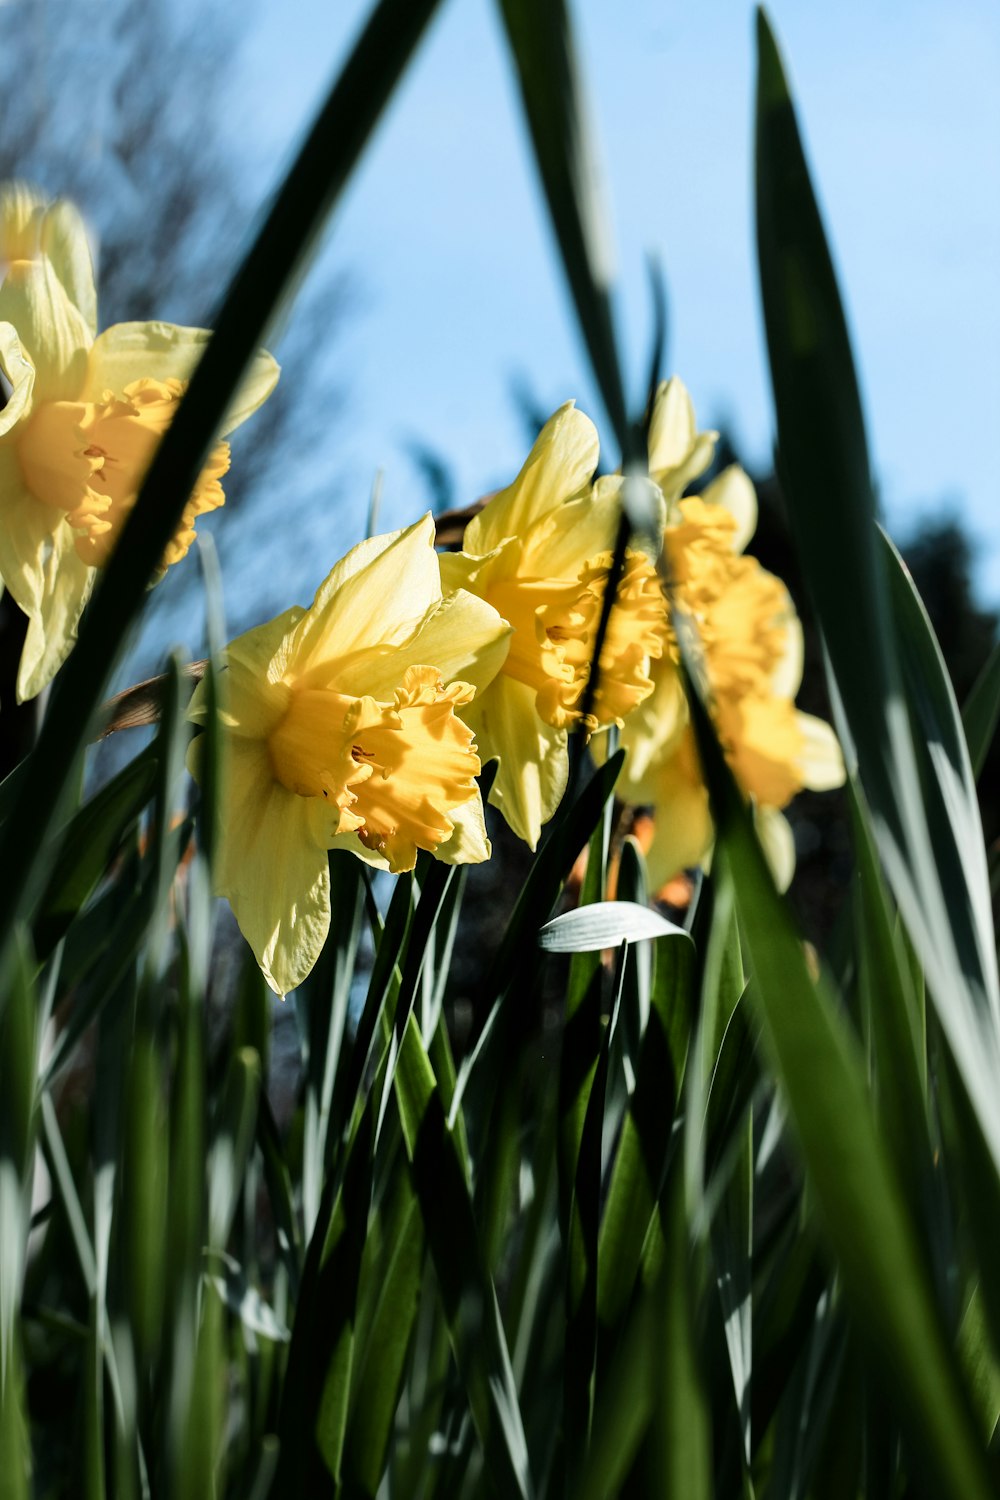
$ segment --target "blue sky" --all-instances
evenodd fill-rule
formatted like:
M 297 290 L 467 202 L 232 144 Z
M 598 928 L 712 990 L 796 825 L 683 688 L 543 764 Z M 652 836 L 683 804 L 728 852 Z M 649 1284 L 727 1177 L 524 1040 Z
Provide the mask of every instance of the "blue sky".
M 337 344 L 350 404 L 331 482 L 343 502 L 317 519 L 301 597 L 362 530 L 372 472 L 384 470 L 383 525 L 401 524 L 427 505 L 427 492 L 406 450 L 413 439 L 438 450 L 454 466 L 460 498 L 470 499 L 514 473 L 525 453 L 525 430 L 509 391 L 521 376 L 550 410 L 570 396 L 602 422 L 553 252 L 494 7 L 486 0 L 447 0 L 337 214 L 325 253 L 351 272 L 361 300 Z M 792 77 L 846 298 L 866 398 L 875 464 L 890 524 L 899 530 L 920 513 L 951 503 L 979 541 L 979 583 L 988 601 L 1000 602 L 1000 512 L 993 447 L 1000 397 L 1000 12 L 991 0 L 812 6 L 800 0 L 771 7 Z M 635 383 L 646 368 L 649 318 L 644 256 L 654 250 L 666 270 L 671 309 L 670 368 L 686 380 L 705 426 L 724 415 L 752 460 L 764 461 L 771 445 L 771 421 L 753 265 L 751 200 L 752 8 L 729 0 L 684 4 L 580 0 L 573 7 L 608 185 L 626 349 Z M 235 120 L 268 182 L 285 160 L 369 7 L 360 0 L 258 0 L 235 82 L 245 102 Z

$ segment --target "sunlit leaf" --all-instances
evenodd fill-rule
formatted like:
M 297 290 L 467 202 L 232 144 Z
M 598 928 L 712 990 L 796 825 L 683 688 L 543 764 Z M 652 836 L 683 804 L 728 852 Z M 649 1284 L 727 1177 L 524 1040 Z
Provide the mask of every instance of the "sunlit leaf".
M 592 952 L 617 947 L 624 942 L 632 943 L 670 935 L 687 936 L 683 929 L 650 908 L 630 902 L 617 901 L 596 903 L 559 915 L 539 929 L 538 940 L 540 948 L 553 953 Z

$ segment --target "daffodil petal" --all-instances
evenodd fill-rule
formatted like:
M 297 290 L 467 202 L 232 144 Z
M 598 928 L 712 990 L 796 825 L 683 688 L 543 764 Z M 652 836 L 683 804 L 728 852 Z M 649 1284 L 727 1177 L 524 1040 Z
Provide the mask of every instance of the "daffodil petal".
M 426 512 L 419 520 L 408 527 L 366 538 L 354 546 L 337 563 L 317 590 L 310 609 L 322 610 L 328 607 L 335 595 L 351 580 L 368 568 L 388 550 L 402 544 L 415 545 L 415 538 L 425 547 L 433 531 L 433 522 L 430 512 Z
M 758 507 L 756 493 L 752 483 L 742 467 L 736 464 L 728 466 L 703 492 L 701 498 L 707 504 L 720 505 L 730 513 L 736 522 L 736 530 L 733 535 L 731 544 L 734 551 L 742 552 L 755 531 L 758 517 Z
M 676 467 L 687 457 L 696 436 L 696 426 L 693 405 L 686 387 L 677 376 L 661 383 L 657 390 L 650 419 L 648 437 L 649 470 L 654 473 Z
M 583 562 L 610 555 L 615 545 L 621 514 L 623 478 L 617 475 L 601 477 L 587 496 L 567 502 L 547 518 L 547 524 L 537 530 L 524 544 L 520 573 L 539 577 L 572 578 L 579 574 Z M 647 490 L 650 513 L 656 517 L 656 541 L 667 519 L 660 489 L 650 481 L 638 480 Z M 637 536 L 629 542 L 632 551 L 653 550 L 654 540 Z
M 705 471 L 711 463 L 718 434 L 713 431 L 698 433 L 691 399 L 682 382 L 675 377 L 668 381 L 662 382 L 655 397 L 648 435 L 648 460 L 650 473 L 661 489 L 668 509 L 672 509 L 690 481 Z
M 189 380 L 211 337 L 210 331 L 157 321 L 135 321 L 111 325 L 94 339 L 83 400 L 99 401 L 107 390 L 120 395 L 128 384 L 143 378 Z
M 648 443 L 649 470 L 656 477 L 665 472 L 675 480 L 678 495 L 687 482 L 708 468 L 718 433 L 712 432 L 698 434 L 693 405 L 686 387 L 677 376 L 660 384 L 655 397 L 649 426 Z
M 316 686 L 334 669 L 339 683 L 347 680 L 353 655 L 368 670 L 376 670 L 379 657 L 397 659 L 394 654 L 413 635 L 429 608 L 441 599 L 440 572 L 434 546 L 434 525 L 429 513 L 409 528 L 360 544 L 333 568 L 289 642 L 289 653 L 295 659 L 297 679 Z
M 639 805 L 655 802 L 660 786 L 659 764 L 673 754 L 689 725 L 687 702 L 679 671 L 668 656 L 652 664 L 653 693 L 635 708 L 625 721 L 621 740 L 627 752 L 619 783 L 623 795 L 630 804 Z
M 433 851 L 435 858 L 446 863 L 457 865 L 482 863 L 491 857 L 491 845 L 487 835 L 481 796 L 450 811 L 448 816 L 455 825 L 453 835 Z
M 274 390 L 280 376 L 280 366 L 270 353 L 262 349 L 256 352 L 227 411 L 219 436 L 224 438 L 240 426 L 261 407 Z
M 760 804 L 781 808 L 788 804 L 804 784 L 802 760 L 806 750 L 806 741 L 799 722 L 800 716 L 789 701 L 768 696 L 747 694 L 733 699 L 720 698 L 716 705 L 716 719 L 721 739 L 727 748 L 727 759 L 740 786 Z
M 80 620 L 93 589 L 96 573 L 79 559 L 72 534 L 65 525 L 56 534 L 60 546 L 50 559 L 45 571 L 45 590 L 37 612 L 30 614 L 17 680 L 17 698 L 19 702 L 31 701 L 49 685 L 75 645 Z
M 220 717 L 225 727 L 235 735 L 247 738 L 265 737 L 272 731 L 286 710 L 288 694 L 281 683 L 284 645 L 304 611 L 298 607 L 292 607 L 273 620 L 246 632 L 228 645 L 225 654 L 225 669 L 219 677 Z M 207 714 L 206 688 L 203 680 L 197 686 L 187 712 L 188 720 L 203 725 Z
M 38 253 L 41 221 L 49 201 L 35 188 L 21 180 L 13 179 L 0 184 L 0 261 L 30 260 Z
M 577 577 L 584 563 L 611 552 L 615 543 L 620 513 L 620 479 L 610 487 L 596 487 L 592 493 L 563 505 L 547 519 L 549 523 L 540 534 L 530 539 L 520 571 L 526 575 L 571 579 Z
M 90 247 L 83 219 L 75 206 L 67 200 L 58 200 L 47 209 L 41 221 L 41 251 L 48 257 L 69 297 L 80 313 L 92 337 L 97 333 L 97 296 Z
M 465 529 L 464 551 L 481 556 L 492 551 L 507 537 L 524 537 L 530 528 L 557 507 L 576 497 L 589 486 L 599 457 L 599 439 L 593 423 L 570 402 L 561 407 L 545 424 L 519 474 L 513 483 L 490 501 Z
M 36 501 L 24 488 L 15 455 L 10 445 L 0 446 L 0 575 L 29 622 L 18 674 L 17 699 L 24 702 L 36 696 L 50 682 L 74 645 L 80 616 L 93 588 L 94 572 L 76 555 L 74 534 L 60 511 Z
M 754 823 L 758 838 L 778 890 L 783 892 L 788 889 L 794 876 L 796 861 L 794 837 L 788 821 L 778 809 L 757 807 L 754 814 Z
M 652 800 L 655 807 L 655 832 L 646 857 L 650 888 L 656 891 L 681 870 L 702 865 L 712 844 L 714 831 L 709 809 L 708 793 L 700 779 L 693 779 L 679 751 L 661 767 L 656 797 Z
M 331 914 L 327 850 L 317 844 L 311 827 L 310 800 L 292 794 L 274 780 L 265 742 L 227 738 L 224 765 L 224 797 L 223 814 L 226 836 L 222 843 L 216 874 L 218 892 L 228 898 L 241 930 L 252 949 L 268 984 L 280 996 L 295 988 L 313 968 L 327 937 Z M 189 753 L 189 767 L 197 775 L 197 759 Z
M 363 694 L 391 701 L 403 673 L 409 666 L 428 665 L 438 668 L 443 682 L 464 681 L 481 690 L 497 676 L 508 653 L 511 629 L 492 606 L 478 596 L 459 590 L 444 597 L 434 605 L 411 637 L 389 653 L 369 660 L 359 657 L 338 673 L 338 687 L 341 692 Z
M 662 546 L 662 535 L 668 519 L 668 511 L 661 488 L 653 479 L 634 474 L 629 480 L 633 513 L 646 518 L 643 529 L 632 532 L 629 544 L 632 551 L 643 551 L 654 563 Z M 593 488 L 593 503 L 596 509 L 610 503 L 613 522 L 610 528 L 612 545 L 615 540 L 626 481 L 621 474 L 600 476 L 595 482 Z
M 34 367 L 22 348 L 15 329 L 10 323 L 0 323 L 0 367 L 12 387 L 11 393 L 0 414 L 0 439 L 30 412 L 35 376 Z
M 249 673 L 256 673 L 272 682 L 278 682 L 283 674 L 293 632 L 306 613 L 301 606 L 292 606 L 273 619 L 244 633 L 231 642 L 226 651 L 227 663 L 231 666 L 238 664 Z
M 800 759 L 800 768 L 804 786 L 815 791 L 831 790 L 844 784 L 845 768 L 841 747 L 831 726 L 817 717 L 799 712 L 796 716 L 803 743 Z
M 30 358 L 35 370 L 33 401 L 76 399 L 85 383 L 92 336 L 84 317 L 69 297 L 48 257 L 41 256 L 33 261 L 16 261 L 10 266 L 0 291 L 0 321 L 13 325 L 24 353 Z
M 212 335 L 208 330 L 153 321 L 123 323 L 111 326 L 97 337 L 92 347 L 83 400 L 99 401 L 107 389 L 120 395 L 131 382 L 144 378 L 189 380 Z M 244 422 L 263 402 L 275 387 L 280 369 L 270 354 L 260 349 L 255 356 L 230 406 L 218 435 L 223 437 Z
M 483 559 L 469 556 L 463 552 L 439 554 L 438 559 L 443 597 L 458 590 L 468 591 L 471 586 L 475 585 L 483 564 Z
M 445 594 L 462 589 L 485 596 L 491 585 L 517 576 L 523 550 L 520 538 L 509 537 L 490 553 L 480 556 L 471 556 L 464 552 L 438 554 L 442 588 Z
M 529 686 L 500 674 L 482 695 L 461 712 L 476 735 L 481 761 L 497 758 L 500 764 L 488 800 L 500 809 L 511 830 L 535 850 L 543 824 L 552 817 L 563 795 L 568 779 L 567 732 L 550 727 L 539 717 L 535 705 L 535 693 Z

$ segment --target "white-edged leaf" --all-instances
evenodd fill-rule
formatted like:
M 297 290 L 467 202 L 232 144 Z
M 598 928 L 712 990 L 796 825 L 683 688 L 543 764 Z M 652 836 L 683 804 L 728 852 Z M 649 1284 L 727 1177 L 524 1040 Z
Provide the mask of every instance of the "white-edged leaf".
M 539 929 L 538 945 L 548 952 L 561 953 L 591 952 L 618 947 L 624 942 L 635 942 L 671 935 L 687 936 L 683 929 L 650 908 L 629 901 L 610 901 L 593 903 L 558 916 Z

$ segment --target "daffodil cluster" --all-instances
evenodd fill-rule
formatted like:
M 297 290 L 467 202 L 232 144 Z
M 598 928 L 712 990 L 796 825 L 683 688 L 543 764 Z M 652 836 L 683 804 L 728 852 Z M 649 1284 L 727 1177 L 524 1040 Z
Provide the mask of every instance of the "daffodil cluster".
M 742 552 L 756 523 L 756 498 L 745 473 L 731 466 L 697 495 L 688 488 L 712 463 L 715 433 L 698 433 L 688 394 L 677 379 L 660 387 L 650 419 L 648 500 L 663 537 L 628 548 L 591 682 L 621 508 L 621 477 L 596 478 L 599 439 L 591 422 L 569 402 L 547 421 L 515 481 L 481 507 L 465 529 L 462 551 L 438 554 L 432 519 L 361 543 L 336 564 L 308 609 L 294 608 L 230 643 L 220 684 L 224 807 L 217 878 L 270 986 L 283 995 L 310 973 L 331 923 L 328 852 L 342 848 L 391 873 L 413 870 L 419 850 L 451 863 L 478 863 L 491 856 L 477 776 L 486 760 L 497 763 L 490 796 L 512 829 L 534 849 L 568 784 L 570 733 L 586 737 L 599 758 L 608 727 L 616 724 L 628 753 L 617 792 L 624 801 L 656 809 L 650 871 L 656 884 L 710 856 L 713 832 L 681 678 L 676 629 L 689 624 L 721 743 L 754 812 L 779 880 L 789 879 L 795 856 L 782 810 L 800 789 L 832 787 L 844 778 L 840 750 L 828 726 L 794 708 L 802 667 L 802 631 L 784 585 Z M 46 686 L 70 650 L 94 580 L 115 546 L 157 444 L 169 425 L 209 333 L 162 323 L 129 323 L 98 332 L 93 271 L 84 227 L 76 210 L 19 184 L 0 187 L 0 360 L 8 398 L 0 411 L 0 576 L 29 620 L 17 687 L 23 700 Z M 205 466 L 161 563 L 164 569 L 185 557 L 197 516 L 222 504 L 229 449 L 221 439 Z M 261 351 L 234 403 L 222 436 L 252 414 L 274 387 L 278 366 Z M 662 550 L 671 584 L 671 617 L 651 553 Z M 208 710 L 200 688 L 189 713 L 198 726 Z M 202 740 L 194 738 L 188 765 L 200 777 Z
M 717 433 L 698 433 L 690 398 L 676 378 L 659 388 L 650 424 L 648 465 L 667 507 L 663 545 L 675 612 L 691 625 L 719 738 L 737 782 L 752 800 L 758 831 L 779 885 L 787 886 L 794 869 L 794 843 L 782 810 L 802 789 L 827 790 L 843 783 L 844 769 L 839 744 L 827 723 L 797 710 L 793 704 L 801 682 L 803 654 L 801 625 L 784 584 L 743 551 L 756 526 L 757 508 L 753 485 L 739 465 L 727 468 L 699 494 L 687 496 L 684 491 L 711 465 Z M 679 870 L 703 864 L 712 850 L 713 828 L 681 678 L 676 638 L 670 628 L 653 668 L 654 690 L 625 722 L 621 740 L 628 752 L 617 792 L 626 802 L 655 808 L 655 833 L 647 857 L 652 885 L 657 889 Z
M 80 213 L 68 201 L 51 202 L 34 189 L 17 182 L 0 186 L 0 369 L 7 382 L 7 400 L 0 413 L 0 577 L 29 621 L 16 684 L 19 701 L 33 698 L 49 683 L 69 653 L 98 571 L 106 562 L 133 505 L 155 448 L 170 422 L 210 334 L 204 330 L 157 322 L 125 322 L 98 333 L 96 288 L 88 241 Z M 162 561 L 164 569 L 184 557 L 193 541 L 195 517 L 224 503 L 221 481 L 229 466 L 229 446 L 221 440 L 211 455 Z M 221 439 L 250 416 L 272 392 L 279 373 L 274 359 L 260 352 L 229 413 Z
M 569 403 L 548 420 L 514 484 L 492 498 L 466 528 L 462 552 L 440 559 L 445 588 L 464 587 L 491 603 L 512 627 L 510 650 L 498 675 L 463 712 L 476 731 L 482 756 L 499 762 L 491 797 L 515 832 L 533 847 L 566 788 L 568 730 L 590 733 L 595 755 L 603 755 L 603 729 L 617 723 L 627 755 L 617 794 L 626 802 L 655 809 L 655 836 L 648 856 L 655 889 L 680 870 L 702 864 L 710 854 L 713 831 L 679 668 L 679 649 L 651 557 L 629 550 L 601 651 L 595 698 L 585 724 L 580 717 L 619 513 L 621 479 L 593 479 L 598 459 L 598 436 L 589 420 Z M 716 727 L 736 778 L 753 803 L 757 824 L 779 883 L 787 884 L 794 868 L 794 845 L 782 810 L 801 789 L 839 786 L 844 774 L 839 745 L 827 724 L 794 708 L 802 670 L 802 630 L 785 586 L 743 551 L 756 526 L 756 496 L 744 470 L 731 465 L 698 496 L 686 491 L 712 464 L 717 433 L 698 431 L 688 392 L 676 378 L 658 389 L 649 424 L 649 472 L 662 519 L 662 542 L 674 610 L 686 619 L 701 660 Z
M 624 800 L 656 806 L 656 835 L 649 857 L 656 882 L 709 856 L 713 833 L 680 674 L 677 642 L 653 562 L 641 549 L 629 550 L 601 651 L 596 693 L 585 701 L 620 507 L 620 478 L 595 479 L 599 441 L 590 421 L 568 403 L 546 423 L 517 478 L 468 522 L 461 552 L 436 554 L 432 520 L 362 543 L 337 564 L 307 611 L 294 609 L 238 639 L 228 649 L 222 721 L 227 771 L 219 881 L 271 987 L 283 994 L 310 972 L 331 921 L 327 852 L 340 847 L 389 872 L 413 869 L 419 849 L 451 863 L 479 863 L 491 854 L 476 777 L 486 759 L 497 763 L 490 796 L 514 831 L 533 848 L 567 786 L 569 733 L 587 734 L 599 756 L 603 730 L 617 723 L 628 753 L 618 791 Z M 698 497 L 683 492 L 711 463 L 715 434 L 698 434 L 687 392 L 674 380 L 659 391 L 650 427 L 650 468 L 676 609 L 694 625 L 720 737 L 737 778 L 752 801 L 780 879 L 789 876 L 790 836 L 779 811 L 802 786 L 835 786 L 844 776 L 839 750 L 828 726 L 793 708 L 801 671 L 801 630 L 783 584 L 741 552 L 757 519 L 754 491 L 742 469 L 730 468 Z M 202 720 L 206 701 L 199 691 L 191 715 Z M 199 775 L 197 740 L 189 764 Z

